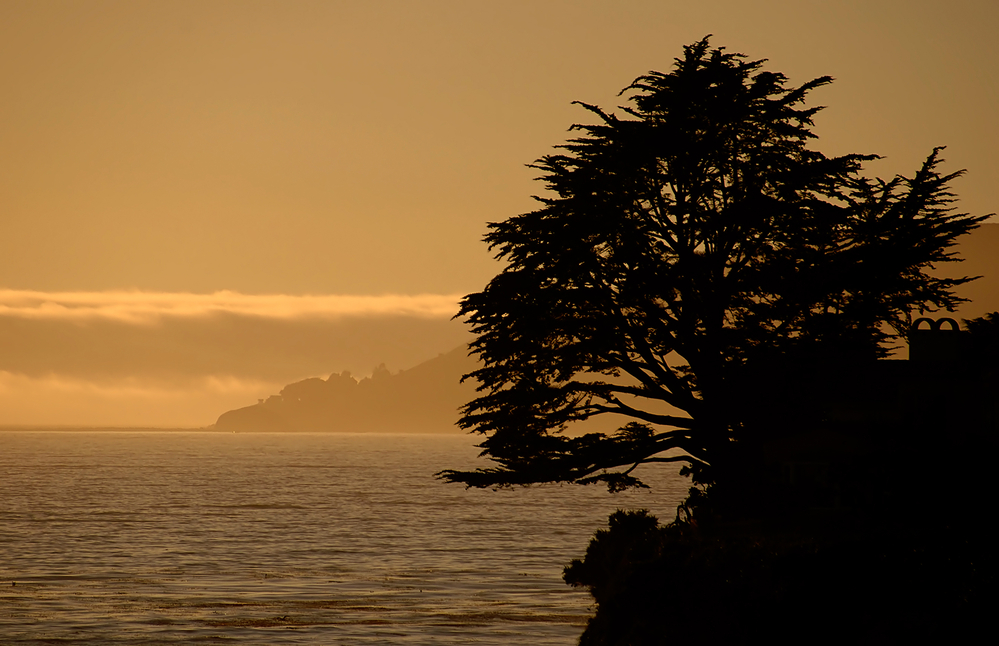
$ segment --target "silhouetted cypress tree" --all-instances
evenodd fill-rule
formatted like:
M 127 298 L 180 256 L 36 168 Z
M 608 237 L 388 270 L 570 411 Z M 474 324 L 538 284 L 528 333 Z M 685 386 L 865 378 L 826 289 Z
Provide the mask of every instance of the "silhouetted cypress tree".
M 961 173 L 941 174 L 939 148 L 933 151 L 914 175 L 885 181 L 864 177 L 861 164 L 876 155 L 826 156 L 811 148 L 813 117 L 822 108 L 803 105 L 809 92 L 832 81 L 827 76 L 790 88 L 785 77 L 740 54 L 710 48 L 707 38 L 687 47 L 670 72 L 649 72 L 624 89 L 629 101 L 621 116 L 582 103 L 598 123 L 571 127 L 581 134 L 534 164 L 549 191 L 538 210 L 490 225 L 486 241 L 508 265 L 481 292 L 465 296 L 460 311 L 477 335 L 471 347 L 483 365 L 470 375 L 481 383 L 480 396 L 464 406 L 460 426 L 486 436 L 480 447 L 497 466 L 472 472 L 442 471 L 443 479 L 478 487 L 545 482 L 605 482 L 612 489 L 642 485 L 630 472 L 637 464 L 684 460 L 698 483 L 711 483 L 738 469 L 740 442 L 821 413 L 793 399 L 802 393 L 776 391 L 775 378 L 796 366 L 883 358 L 909 327 L 912 313 L 952 309 L 961 301 L 952 290 L 970 278 L 944 279 L 926 273 L 931 266 L 955 260 L 951 245 L 985 218 L 953 213 L 948 183 Z M 617 414 L 626 422 L 617 433 L 568 437 L 562 432 L 576 421 Z M 769 405 L 765 415 L 759 415 L 761 399 Z

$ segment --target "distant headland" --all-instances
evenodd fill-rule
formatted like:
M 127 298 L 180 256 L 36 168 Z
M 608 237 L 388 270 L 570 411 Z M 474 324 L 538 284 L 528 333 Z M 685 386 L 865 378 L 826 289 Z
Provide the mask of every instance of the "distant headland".
M 223 413 L 213 427 L 218 431 L 257 432 L 403 432 L 436 433 L 462 432 L 455 425 L 459 408 L 475 396 L 474 381 L 460 382 L 460 377 L 474 369 L 475 360 L 467 356 L 468 348 L 463 345 L 449 352 L 393 375 L 382 365 L 376 368 L 370 377 L 357 380 L 347 372 L 333 373 L 327 379 L 311 378 L 290 384 L 274 395 L 256 404 Z

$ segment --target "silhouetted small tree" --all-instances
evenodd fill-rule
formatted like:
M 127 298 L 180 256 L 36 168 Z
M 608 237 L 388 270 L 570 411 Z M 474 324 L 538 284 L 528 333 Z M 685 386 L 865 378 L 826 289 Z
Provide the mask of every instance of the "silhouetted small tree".
M 866 361 L 884 357 L 909 328 L 912 313 L 953 309 L 961 301 L 952 290 L 970 278 L 940 278 L 927 272 L 934 265 L 955 260 L 952 244 L 985 218 L 954 213 L 948 184 L 961 173 L 941 174 L 940 149 L 934 149 L 915 174 L 884 181 L 863 176 L 862 164 L 876 155 L 826 156 L 811 148 L 813 117 L 822 108 L 803 105 L 810 92 L 832 81 L 824 76 L 797 87 L 743 55 L 710 48 L 707 38 L 685 48 L 669 73 L 651 72 L 629 84 L 623 116 L 580 103 L 598 122 L 571 126 L 580 135 L 534 163 L 549 191 L 535 211 L 490 224 L 486 241 L 508 265 L 482 291 L 464 297 L 460 310 L 476 336 L 471 346 L 482 366 L 470 375 L 480 383 L 480 396 L 464 406 L 460 426 L 486 436 L 480 446 L 496 466 L 470 472 L 447 470 L 440 477 L 478 487 L 547 482 L 604 482 L 612 489 L 641 485 L 632 470 L 645 462 L 682 461 L 698 483 L 711 483 L 738 466 L 740 442 L 821 413 L 795 402 L 793 389 L 774 394 L 775 379 L 800 367 L 831 361 Z M 565 434 L 570 425 L 598 416 L 620 416 L 622 425 L 616 433 Z

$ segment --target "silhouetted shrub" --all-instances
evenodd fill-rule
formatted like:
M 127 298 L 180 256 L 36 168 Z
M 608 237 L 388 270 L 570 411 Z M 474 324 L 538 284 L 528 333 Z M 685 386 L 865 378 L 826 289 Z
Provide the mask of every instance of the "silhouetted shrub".
M 708 533 L 686 523 L 661 524 L 644 511 L 614 513 L 607 529 L 597 532 L 582 561 L 573 561 L 564 571 L 567 584 L 590 587 L 598 608 L 580 641 L 581 646 L 631 646 L 682 643 L 730 644 L 753 643 L 926 643 L 933 640 L 948 644 L 986 628 L 995 600 L 996 558 L 989 543 L 980 533 L 969 533 L 967 523 L 889 522 L 874 526 L 841 526 L 834 531 L 798 528 L 789 531 L 748 524 L 718 526 Z

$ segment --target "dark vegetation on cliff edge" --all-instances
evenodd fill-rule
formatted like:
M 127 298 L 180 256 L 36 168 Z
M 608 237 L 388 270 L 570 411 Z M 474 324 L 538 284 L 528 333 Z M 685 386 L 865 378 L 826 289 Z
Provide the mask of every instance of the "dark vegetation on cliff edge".
M 994 548 L 994 521 L 999 485 L 994 477 L 999 431 L 999 312 L 966 322 L 964 332 L 946 322 L 934 329 L 925 322 L 911 332 L 911 360 L 878 362 L 865 372 L 836 373 L 834 416 L 824 423 L 769 444 L 751 460 L 741 478 L 745 488 L 732 500 L 712 500 L 695 493 L 672 522 L 664 523 L 643 511 L 617 512 L 592 540 L 583 559 L 573 561 L 563 572 L 567 584 L 589 587 L 599 609 L 579 642 L 584 645 L 665 644 L 691 640 L 712 644 L 791 643 L 831 644 L 972 643 L 993 630 L 994 607 L 999 598 L 999 557 Z

